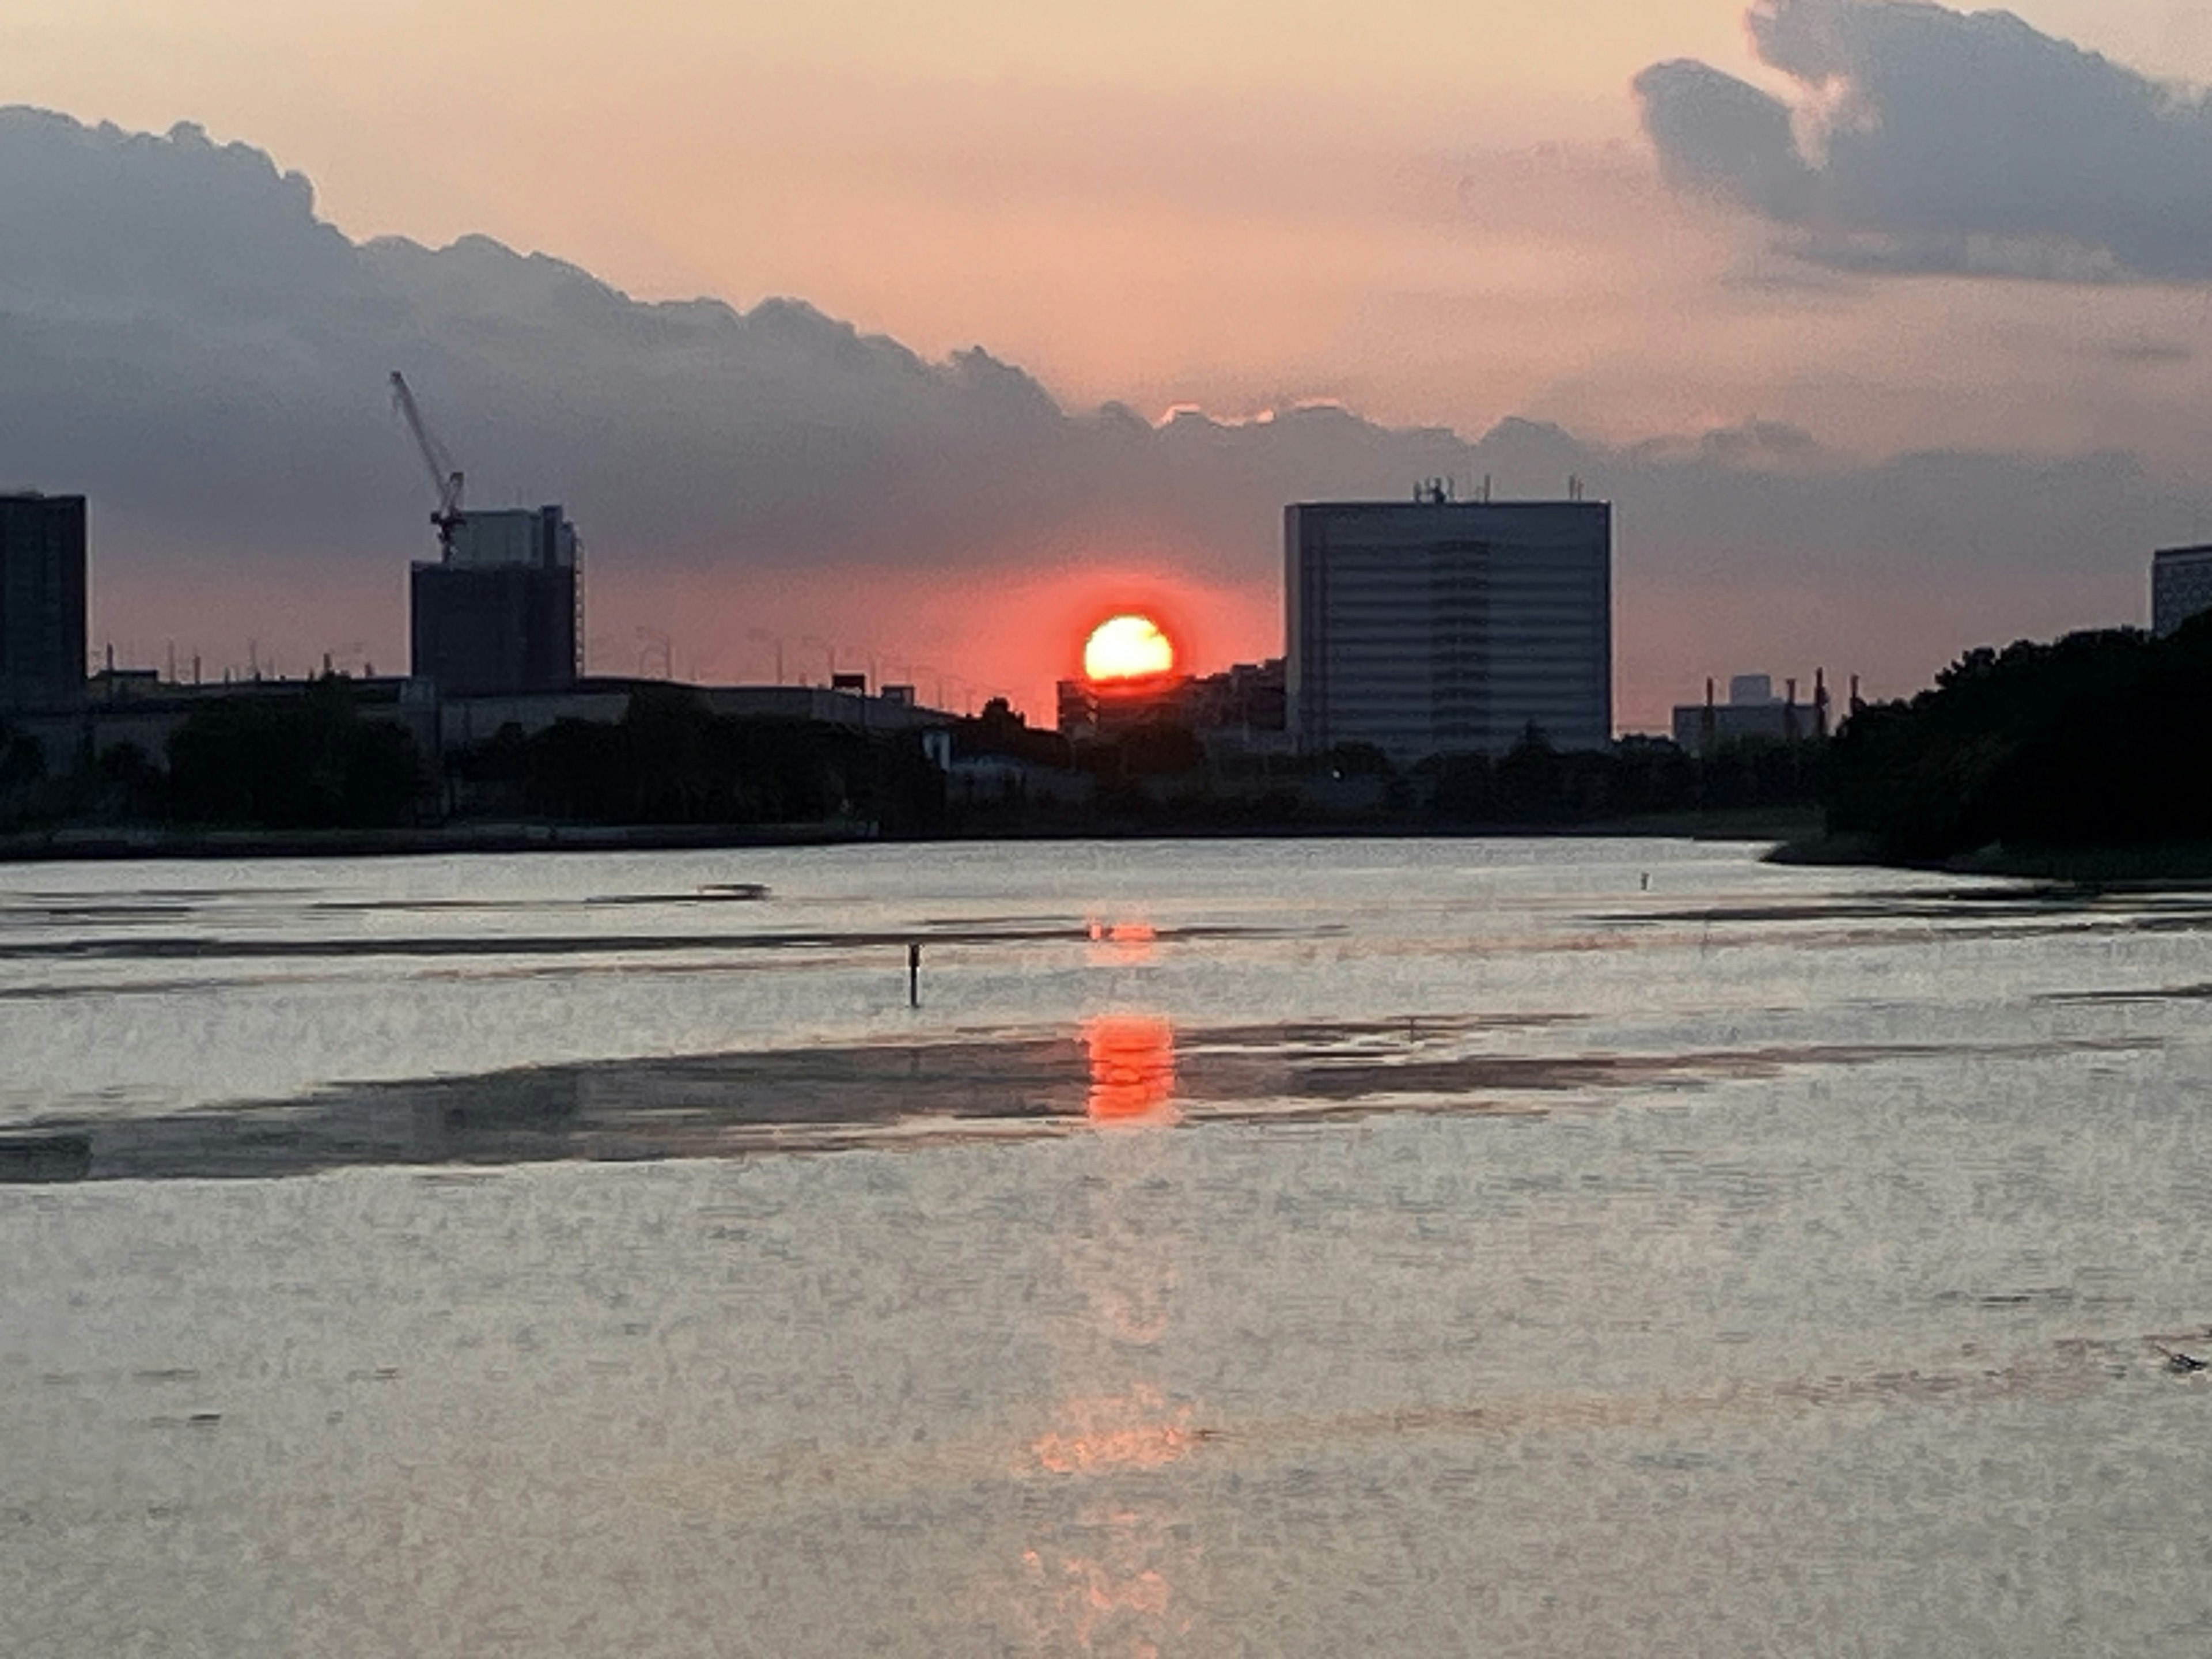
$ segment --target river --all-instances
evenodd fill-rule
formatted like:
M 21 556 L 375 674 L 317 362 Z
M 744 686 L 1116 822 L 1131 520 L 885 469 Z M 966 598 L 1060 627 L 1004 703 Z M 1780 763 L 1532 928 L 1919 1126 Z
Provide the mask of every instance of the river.
M 1683 1654 L 2058 1655 L 2212 1650 L 2212 1378 L 2171 1356 L 2210 1357 L 2212 893 L 2057 891 L 2017 882 L 1763 866 L 1748 846 L 1566 840 L 1081 843 L 15 867 L 0 878 L 0 1653 L 29 1655 Z

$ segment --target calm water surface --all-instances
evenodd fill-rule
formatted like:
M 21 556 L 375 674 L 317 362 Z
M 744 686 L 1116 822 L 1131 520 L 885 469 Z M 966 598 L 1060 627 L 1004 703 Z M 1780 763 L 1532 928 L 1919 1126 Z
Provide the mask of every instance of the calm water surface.
M 2212 1652 L 2212 1376 L 2173 1370 L 2169 1351 L 2211 1357 L 2212 894 L 2057 894 L 2015 884 L 1761 866 L 1751 849 L 1671 843 L 1406 842 L 890 848 L 405 860 L 27 866 L 0 872 L 0 1653 L 33 1655 L 1660 1654 L 2083 1655 Z M 921 1008 L 908 1007 L 907 944 L 921 941 Z

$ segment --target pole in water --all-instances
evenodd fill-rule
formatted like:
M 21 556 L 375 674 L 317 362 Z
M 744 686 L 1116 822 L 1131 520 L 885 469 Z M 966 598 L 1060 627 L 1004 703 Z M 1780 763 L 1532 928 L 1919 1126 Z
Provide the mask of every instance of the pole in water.
M 909 982 L 909 1008 L 919 1008 L 919 972 L 921 957 L 921 945 L 918 942 L 910 942 L 908 947 L 908 962 Z

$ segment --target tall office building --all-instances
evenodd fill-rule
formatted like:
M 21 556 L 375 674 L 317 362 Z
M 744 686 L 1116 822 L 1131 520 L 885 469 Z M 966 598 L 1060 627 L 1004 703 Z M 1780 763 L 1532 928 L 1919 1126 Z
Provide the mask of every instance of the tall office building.
M 1506 752 L 1534 726 L 1559 750 L 1603 749 L 1612 741 L 1611 507 L 1596 501 L 1464 502 L 1427 497 L 1413 501 L 1300 504 L 1285 508 L 1288 718 L 1302 747 L 1311 751 L 1352 741 L 1373 744 L 1402 763 L 1440 752 Z
M 2199 545 L 2159 550 L 2153 556 L 2153 633 L 2160 638 L 2171 634 L 2191 617 L 2212 607 L 2212 545 Z
M 578 538 L 559 505 L 532 510 L 470 512 L 457 526 L 443 561 L 413 564 L 410 574 L 410 654 L 413 676 L 433 681 L 447 696 L 466 696 L 559 690 L 572 687 L 577 677 Z
M 82 495 L 0 495 L 0 709 L 28 710 L 66 707 L 83 698 L 87 675 L 87 504 Z

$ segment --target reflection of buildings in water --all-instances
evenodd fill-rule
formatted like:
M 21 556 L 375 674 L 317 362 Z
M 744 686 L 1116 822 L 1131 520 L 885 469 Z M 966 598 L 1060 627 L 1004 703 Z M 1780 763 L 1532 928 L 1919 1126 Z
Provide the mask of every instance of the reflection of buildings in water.
M 1085 1023 L 1084 1032 L 1091 1073 L 1087 1111 L 1093 1122 L 1175 1122 L 1175 1039 L 1171 1023 L 1162 1017 L 1111 1015 L 1097 1017 Z
M 1178 1187 L 1164 1175 L 1175 1137 L 1139 1132 L 1091 1139 L 1094 1166 L 1080 1222 L 1061 1233 L 1057 1255 L 1081 1309 L 1054 1325 L 1064 1392 L 1045 1431 L 1030 1442 L 1026 1468 L 1061 1504 L 1035 1526 L 1021 1558 L 1024 1619 L 1039 1649 L 1091 1653 L 1156 1654 L 1190 1632 L 1189 1582 L 1200 1556 L 1188 1522 L 1178 1517 L 1172 1471 L 1203 1443 L 1192 1403 L 1171 1398 L 1161 1378 L 1161 1349 L 1175 1337 Z M 1091 1068 L 1090 1118 L 1095 1123 L 1147 1129 L 1176 1122 L 1174 1035 L 1171 1021 L 1154 1016 L 1119 1015 L 1094 1018 L 1083 1029 Z

